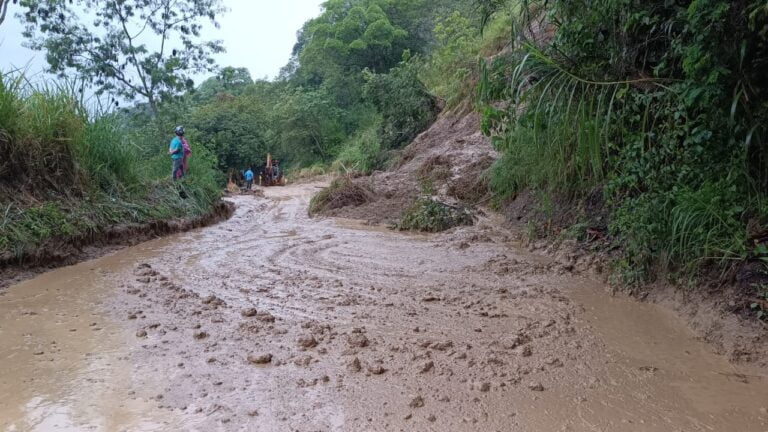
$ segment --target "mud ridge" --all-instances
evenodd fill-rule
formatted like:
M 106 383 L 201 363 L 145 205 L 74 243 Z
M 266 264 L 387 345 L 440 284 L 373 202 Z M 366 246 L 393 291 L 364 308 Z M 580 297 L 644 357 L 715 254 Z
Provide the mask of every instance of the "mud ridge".
M 26 251 L 19 257 L 8 254 L 0 254 L 0 290 L 36 275 L 57 268 L 74 264 L 99 257 L 125 247 L 132 246 L 156 238 L 209 226 L 231 218 L 235 211 L 235 203 L 221 200 L 208 214 L 195 218 L 164 221 L 157 220 L 139 224 L 123 224 L 107 227 L 84 235 L 53 238 L 34 250 Z

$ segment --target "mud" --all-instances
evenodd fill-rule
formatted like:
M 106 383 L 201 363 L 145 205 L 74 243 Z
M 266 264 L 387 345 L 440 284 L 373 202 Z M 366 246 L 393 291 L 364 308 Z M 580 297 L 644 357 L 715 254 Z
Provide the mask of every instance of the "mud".
M 328 216 L 351 218 L 377 224 L 396 224 L 405 210 L 409 208 L 420 195 L 435 195 L 448 204 L 473 203 L 484 200 L 487 194 L 487 179 L 484 173 L 498 157 L 489 140 L 480 131 L 480 116 L 474 113 L 465 115 L 447 113 L 442 115 L 429 129 L 421 134 L 401 152 L 398 164 L 390 170 L 354 179 L 355 184 L 372 192 L 372 199 L 339 208 L 330 208 L 322 213 Z
M 234 213 L 234 205 L 223 201 L 214 207 L 210 213 L 197 218 L 156 221 L 140 224 L 126 224 L 109 227 L 82 236 L 50 239 L 44 244 L 33 250 L 23 251 L 18 257 L 0 253 L 0 290 L 12 284 L 20 282 L 41 273 L 64 266 L 71 265 L 108 254 L 127 246 L 136 245 L 145 241 L 170 234 L 188 231 L 198 228 L 212 225 L 228 218 Z
M 308 219 L 308 200 L 321 184 L 308 184 L 266 190 L 266 197 L 233 196 L 238 208 L 233 218 L 216 226 L 142 244 L 90 262 L 52 272 L 8 289 L 0 299 L 0 430 L 400 431 L 768 431 L 768 389 L 765 370 L 735 365 L 703 343 L 668 309 L 607 296 L 607 287 L 552 260 L 526 251 L 492 219 L 434 236 L 397 233 L 356 220 Z

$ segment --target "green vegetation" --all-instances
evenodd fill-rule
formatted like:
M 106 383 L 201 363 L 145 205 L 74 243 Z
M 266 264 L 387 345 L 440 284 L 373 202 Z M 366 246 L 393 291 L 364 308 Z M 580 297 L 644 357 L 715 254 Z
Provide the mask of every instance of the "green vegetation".
M 766 202 L 767 170 L 768 89 L 764 77 L 768 59 L 768 12 L 763 1 L 694 0 L 685 2 L 620 0 L 591 2 L 588 6 L 577 1 L 488 1 L 490 15 L 501 10 L 514 16 L 513 49 L 485 64 L 479 92 L 484 101 L 484 128 L 504 156 L 494 168 L 490 185 L 500 201 L 526 189 L 536 190 L 561 199 L 579 201 L 600 189 L 611 213 L 610 235 L 625 253 L 618 266 L 628 282 L 650 279 L 654 268 L 666 269 L 668 274 L 691 274 L 708 265 L 726 266 L 754 255 L 748 225 L 764 226 L 768 221 Z
M 103 0 L 99 1 L 83 0 L 56 1 L 46 0 L 21 0 L 20 5 L 26 25 L 25 33 L 33 49 L 45 50 L 49 71 L 63 77 L 74 71 L 95 88 L 98 94 L 108 93 L 116 97 L 133 101 L 139 99 L 145 101 L 153 112 L 157 113 L 159 104 L 185 90 L 191 89 L 194 84 L 191 78 L 193 72 L 209 72 L 215 70 L 213 55 L 223 51 L 220 41 L 205 41 L 201 39 L 202 20 L 217 26 L 215 17 L 225 11 L 220 0 Z
M 79 238 L 95 234 L 109 226 L 185 217 L 202 216 L 210 212 L 220 196 L 219 178 L 214 169 L 214 158 L 204 149 L 197 149 L 190 160 L 190 176 L 182 182 L 172 183 L 166 147 L 167 135 L 160 141 L 145 144 L 147 148 L 125 137 L 119 115 L 91 115 L 78 97 L 77 86 L 35 88 L 28 85 L 22 76 L 0 75 L 0 151 L 4 156 L 0 164 L 0 257 L 11 258 L 33 249 L 50 239 Z
M 413 205 L 404 212 L 397 227 L 398 229 L 406 231 L 441 232 L 457 226 L 472 225 L 474 222 L 471 215 L 464 209 L 453 207 L 440 202 L 431 198 L 419 198 Z
M 321 15 L 307 22 L 301 30 L 290 62 L 275 81 L 252 81 L 245 70 L 227 68 L 192 91 L 161 106 L 159 116 L 165 111 L 188 114 L 183 121 L 201 144 L 213 151 L 223 172 L 239 171 L 248 165 L 259 166 L 268 152 L 294 171 L 319 164 L 338 173 L 368 173 L 388 166 L 400 150 L 430 126 L 445 103 L 458 104 L 459 100 L 472 100 L 474 82 L 479 78 L 477 68 L 478 56 L 493 52 L 503 40 L 499 35 L 508 34 L 509 24 L 502 16 L 491 21 L 485 36 L 480 33 L 481 18 L 472 2 L 463 0 L 332 0 L 325 3 Z

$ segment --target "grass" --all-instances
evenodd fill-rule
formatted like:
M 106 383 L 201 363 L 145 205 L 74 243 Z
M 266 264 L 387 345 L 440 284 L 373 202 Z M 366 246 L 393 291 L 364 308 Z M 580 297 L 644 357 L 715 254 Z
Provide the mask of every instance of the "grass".
M 190 176 L 182 182 L 170 181 L 170 164 L 162 146 L 144 148 L 126 138 L 124 127 L 117 117 L 109 113 L 95 114 L 85 106 L 74 83 L 33 87 L 20 76 L 0 75 L 0 153 L 4 154 L 0 167 L 0 257 L 20 257 L 52 239 L 66 239 L 90 235 L 113 225 L 202 216 L 211 211 L 220 196 L 219 179 L 214 168 L 214 159 L 203 147 L 197 147 L 190 161 Z

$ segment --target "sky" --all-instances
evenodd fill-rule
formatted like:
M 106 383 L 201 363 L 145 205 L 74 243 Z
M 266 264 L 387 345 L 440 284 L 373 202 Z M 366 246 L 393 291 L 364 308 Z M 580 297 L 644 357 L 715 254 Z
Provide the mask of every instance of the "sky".
M 319 15 L 322 0 L 222 0 L 231 11 L 219 17 L 220 29 L 208 28 L 203 36 L 210 40 L 222 39 L 227 52 L 216 56 L 220 66 L 247 67 L 254 79 L 266 78 L 271 79 L 277 76 L 281 67 L 287 64 L 296 38 L 296 33 L 306 21 Z M 44 52 L 30 51 L 22 46 L 24 39 L 21 35 L 23 27 L 19 19 L 10 14 L 18 11 L 18 7 L 12 4 L 9 10 L 7 19 L 0 27 L 0 70 L 5 71 L 17 68 L 26 68 L 28 75 L 34 75 L 40 73 L 46 65 Z

